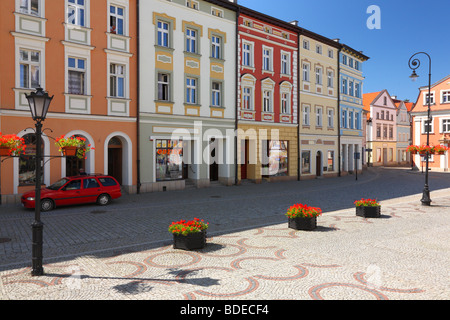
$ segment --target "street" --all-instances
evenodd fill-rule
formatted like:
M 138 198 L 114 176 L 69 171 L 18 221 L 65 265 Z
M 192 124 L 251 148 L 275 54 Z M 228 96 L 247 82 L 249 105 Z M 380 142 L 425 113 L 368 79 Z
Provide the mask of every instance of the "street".
M 424 175 L 406 168 L 369 168 L 355 179 L 354 175 L 331 179 L 255 184 L 248 183 L 238 186 L 215 186 L 208 188 L 124 196 L 106 207 L 87 205 L 61 208 L 41 214 L 44 225 L 44 277 L 32 277 L 28 274 L 31 263 L 31 225 L 35 211 L 11 205 L 0 207 L 0 266 L 0 299 L 243 299 L 285 299 L 295 291 L 295 299 L 449 299 L 448 278 L 449 248 L 450 176 L 446 173 L 430 172 L 431 207 L 420 206 Z M 197 252 L 181 252 L 171 248 L 172 238 L 167 229 L 171 222 L 196 217 L 209 221 L 207 248 Z M 293 231 L 287 228 L 285 212 L 295 202 L 323 208 L 323 216 L 319 217 L 317 230 L 310 232 Z M 355 217 L 353 202 L 361 197 L 378 199 L 382 206 L 382 219 L 366 219 Z M 377 288 L 367 288 L 367 278 L 371 272 L 382 276 Z M 420 269 L 432 268 L 433 276 L 423 274 Z M 41 287 L 46 287 L 47 297 L 39 296 Z M 98 286 L 98 278 L 111 279 Z M 78 278 L 77 290 L 71 288 Z M 299 242 L 306 246 L 293 245 Z

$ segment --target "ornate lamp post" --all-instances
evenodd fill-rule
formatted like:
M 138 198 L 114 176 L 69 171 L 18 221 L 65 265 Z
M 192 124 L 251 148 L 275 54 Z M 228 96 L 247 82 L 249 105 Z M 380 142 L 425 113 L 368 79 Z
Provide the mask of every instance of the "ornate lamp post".
M 43 228 L 43 224 L 40 220 L 41 202 L 41 162 L 42 154 L 41 147 L 42 123 L 45 119 L 51 102 L 54 96 L 49 97 L 48 93 L 39 87 L 33 92 L 29 95 L 25 94 L 29 105 L 33 120 L 35 121 L 36 133 L 36 156 L 35 201 L 35 220 L 32 224 L 32 275 L 35 276 L 43 275 L 44 272 L 42 264 Z
M 432 118 L 430 113 L 431 111 L 431 57 L 427 53 L 423 52 L 419 52 L 411 56 L 408 64 L 410 68 L 413 72 L 410 77 L 412 81 L 416 81 L 419 76 L 416 74 L 415 70 L 420 67 L 420 59 L 414 58 L 416 55 L 423 54 L 427 56 L 429 60 L 429 70 L 428 93 L 428 109 L 427 120 L 425 124 L 427 135 L 427 147 L 429 144 L 429 137 Z M 431 204 L 430 193 L 428 183 L 429 156 L 429 151 L 427 151 L 426 156 L 426 163 L 425 182 L 423 192 L 423 196 L 421 200 L 422 204 L 428 206 Z

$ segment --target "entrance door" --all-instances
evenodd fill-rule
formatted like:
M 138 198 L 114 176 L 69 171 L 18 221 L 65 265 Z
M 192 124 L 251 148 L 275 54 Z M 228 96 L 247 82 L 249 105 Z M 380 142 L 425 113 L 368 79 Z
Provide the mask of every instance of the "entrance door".
M 322 159 L 320 151 L 318 151 L 316 157 L 316 175 L 317 177 L 321 176 Z
M 387 166 L 388 162 L 387 148 L 383 148 L 383 165 L 386 166 Z
M 120 139 L 114 136 L 109 142 L 108 147 L 108 175 L 112 176 L 120 183 L 118 184 L 122 184 L 122 145 Z
M 247 167 L 249 156 L 248 157 L 249 141 L 247 140 L 243 140 L 245 141 L 241 141 L 241 162 L 243 159 L 243 163 L 241 165 L 241 180 L 243 179 L 247 179 Z M 243 147 L 243 151 L 242 149 Z
M 215 140 L 215 138 L 212 138 L 210 144 L 210 146 L 212 149 L 210 156 L 210 160 L 209 171 L 210 181 L 217 181 L 218 179 L 218 173 L 219 169 L 216 156 L 218 154 L 216 148 L 217 150 L 218 145 Z

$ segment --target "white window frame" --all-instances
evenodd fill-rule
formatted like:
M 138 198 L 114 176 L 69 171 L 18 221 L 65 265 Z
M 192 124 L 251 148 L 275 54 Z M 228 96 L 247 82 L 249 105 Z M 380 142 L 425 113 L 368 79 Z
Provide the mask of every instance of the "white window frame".
M 334 110 L 330 108 L 327 110 L 328 128 L 334 128 Z
M 290 59 L 291 61 L 291 56 L 290 52 L 281 51 L 281 74 L 284 75 L 289 75 L 291 74 L 290 69 L 290 64 L 291 66 Z
M 171 37 L 170 30 L 171 26 L 169 22 L 162 20 L 158 19 L 156 24 L 157 30 L 156 44 L 161 47 L 163 47 L 170 48 L 171 44 Z M 159 40 L 161 34 L 161 42 L 160 44 Z M 167 29 L 164 28 L 164 25 L 167 25 Z M 167 40 L 167 44 L 165 44 L 165 40 Z
M 303 62 L 302 65 L 302 77 L 303 81 L 308 82 L 310 82 L 310 63 Z
M 109 80 L 110 78 L 109 85 L 110 85 L 109 92 L 109 97 L 122 98 L 128 97 L 127 96 L 127 82 L 126 73 L 127 69 L 126 65 L 117 63 L 110 63 L 109 66 L 110 67 L 109 74 Z M 119 80 L 122 79 L 123 83 L 123 94 L 121 95 L 118 94 Z M 122 69 L 122 73 L 118 72 L 121 68 Z M 112 88 L 116 88 L 114 93 Z M 114 83 L 114 87 L 110 86 Z M 113 69 L 114 66 L 114 71 Z
M 87 95 L 87 61 L 84 57 L 80 57 L 71 55 L 67 58 L 67 86 L 68 90 L 67 93 L 73 95 Z M 69 74 L 71 71 L 83 75 L 83 82 L 79 88 L 81 92 L 70 92 L 69 79 Z M 70 67 L 69 63 L 70 58 L 75 60 L 75 67 Z M 84 65 L 84 68 L 80 68 L 79 65 L 79 61 L 83 61 Z
M 222 105 L 222 83 L 218 81 L 213 81 L 211 84 L 211 106 L 217 107 L 221 107 Z
M 242 46 L 242 64 L 245 68 L 246 67 L 254 68 L 254 43 L 252 42 L 247 41 L 243 41 Z
M 263 112 L 273 112 L 273 91 L 268 89 L 264 89 L 262 90 L 263 100 Z
M 303 40 L 303 49 L 309 50 L 310 46 L 309 48 L 309 41 L 307 40 Z
M 157 91 L 156 95 L 157 101 L 163 101 L 167 102 L 171 101 L 171 89 L 170 91 L 171 85 L 171 74 L 167 72 L 157 72 Z M 160 97 L 160 92 L 164 93 L 166 90 L 167 99 L 162 99 L 165 97 L 161 96 Z M 161 79 L 160 80 L 160 76 L 165 77 Z M 168 79 L 164 79 L 166 76 L 167 78 Z
M 430 105 L 434 105 L 435 103 L 435 91 L 431 91 L 430 93 L 431 99 Z M 428 91 L 426 91 L 425 93 L 424 91 L 423 100 L 423 104 L 424 106 L 428 105 L 427 99 L 428 95 Z
M 119 35 L 128 35 L 127 26 L 127 8 L 121 5 L 119 5 L 115 3 L 110 3 L 108 7 L 108 17 L 109 15 L 108 24 L 108 29 L 110 33 L 118 34 Z M 113 31 L 112 29 L 113 27 L 111 23 L 111 21 L 114 17 L 117 26 L 119 20 L 122 20 L 122 29 L 123 27 L 122 33 L 118 33 L 118 30 Z M 123 15 L 119 15 L 117 11 L 119 11 L 116 9 L 122 9 L 123 11 Z M 115 7 L 115 12 L 111 14 L 111 7 Z
M 443 133 L 450 133 L 450 118 L 442 118 L 440 121 L 440 132 Z
M 281 95 L 281 113 L 284 114 L 290 114 L 290 93 L 284 92 L 282 92 Z
M 242 89 L 242 109 L 245 110 L 253 110 L 253 100 L 254 102 L 253 95 L 253 87 L 247 86 L 243 86 Z
M 19 73 L 18 82 L 18 88 L 27 89 L 32 89 L 36 88 L 41 85 L 42 74 L 41 73 L 42 68 L 41 66 L 41 62 L 43 59 L 41 50 L 30 49 L 21 47 L 19 50 L 19 56 L 18 69 Z M 21 74 L 22 65 L 26 65 L 28 70 L 26 77 L 28 83 L 28 87 L 21 84 L 22 79 Z M 39 80 L 38 78 L 36 82 L 34 87 L 32 84 L 32 67 L 37 68 Z M 31 57 L 33 52 L 38 54 L 39 61 L 32 61 Z M 27 52 L 27 59 L 23 61 L 21 52 Z
M 434 133 L 434 123 L 433 119 L 430 121 L 428 121 L 425 117 L 421 122 L 421 128 L 422 134 L 426 134 L 428 132 L 425 130 L 425 126 L 426 128 L 428 122 L 429 122 L 430 130 L 430 134 Z
M 302 124 L 306 126 L 309 126 L 310 124 L 310 105 L 303 105 L 302 110 L 303 115 L 302 118 Z
M 322 127 L 323 125 L 323 107 L 319 106 L 316 106 L 316 127 Z
M 317 44 L 316 47 L 316 53 L 322 55 L 322 45 Z
M 198 98 L 199 79 L 194 77 L 186 77 L 185 82 L 185 100 L 186 104 L 191 104 L 195 105 L 199 104 L 198 101 L 199 96 Z
M 221 36 L 216 35 L 212 35 L 211 38 L 211 57 L 217 59 L 222 59 L 222 43 L 223 41 Z
M 450 103 L 450 90 L 441 90 L 441 100 L 440 102 L 441 104 L 446 103 Z
M 273 70 L 273 48 L 265 46 L 263 46 L 263 55 L 262 67 L 263 71 L 268 71 L 272 72 Z
M 89 27 L 89 21 L 88 17 L 89 17 L 88 11 L 89 5 L 88 0 L 82 0 L 85 2 L 82 5 L 77 2 L 81 0 L 66 0 L 67 6 L 66 16 L 66 20 L 67 24 L 72 25 L 83 27 Z M 72 23 L 69 19 L 69 13 L 71 9 L 72 8 L 73 8 L 75 12 L 74 13 L 74 20 Z M 83 14 L 84 23 L 82 25 L 81 23 L 80 18 Z M 74 3 L 73 3 L 69 1 L 74 1 Z M 81 13 L 81 10 L 83 10 L 83 13 Z
M 315 68 L 316 84 L 322 86 L 323 82 L 322 84 L 323 80 L 322 82 L 323 76 L 323 68 L 319 66 L 316 66 Z
M 41 0 L 18 0 L 17 7 L 17 12 L 30 15 L 41 17 L 42 15 L 41 16 L 42 7 Z M 35 13 L 32 9 L 33 5 L 31 4 L 34 3 L 37 5 L 37 10 Z
M 198 46 L 197 48 L 198 43 L 197 38 L 198 34 L 198 30 L 193 28 L 186 28 L 185 37 L 185 51 L 187 52 L 194 53 L 198 53 Z
M 328 88 L 334 88 L 334 71 L 329 71 L 331 70 L 327 71 L 327 84 Z

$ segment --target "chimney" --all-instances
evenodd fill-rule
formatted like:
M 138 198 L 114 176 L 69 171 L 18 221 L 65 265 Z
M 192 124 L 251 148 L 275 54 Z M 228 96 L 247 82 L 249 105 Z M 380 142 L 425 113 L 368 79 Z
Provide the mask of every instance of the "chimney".
M 289 23 L 295 26 L 298 26 L 298 22 L 300 22 L 298 20 L 294 20 L 290 22 Z
M 336 42 L 339 43 L 340 41 L 340 39 L 338 38 L 332 40 Z
M 397 100 L 397 96 L 391 96 L 392 99 Z

